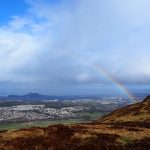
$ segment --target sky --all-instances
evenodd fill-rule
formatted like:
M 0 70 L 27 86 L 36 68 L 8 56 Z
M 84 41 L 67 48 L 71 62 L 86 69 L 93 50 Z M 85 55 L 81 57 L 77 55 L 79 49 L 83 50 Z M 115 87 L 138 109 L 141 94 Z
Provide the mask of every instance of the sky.
M 131 92 L 136 89 L 141 90 L 150 90 L 150 58 L 149 60 L 150 52 L 150 0 L 128 0 L 124 1 L 116 0 L 111 0 L 107 1 L 101 0 L 19 0 L 1 0 L 0 3 L 0 95 L 17 94 L 24 94 L 30 92 L 37 92 L 50 95 L 94 95 L 107 94 L 111 95 L 113 93 L 123 94 L 125 92 L 116 85 L 118 82 L 123 88 L 127 88 Z

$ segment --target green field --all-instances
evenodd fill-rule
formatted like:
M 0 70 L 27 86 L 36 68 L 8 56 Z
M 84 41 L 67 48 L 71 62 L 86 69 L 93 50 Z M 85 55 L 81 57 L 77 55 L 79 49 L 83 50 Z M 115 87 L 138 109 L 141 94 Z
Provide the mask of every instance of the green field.
M 38 126 L 39 127 L 46 127 L 50 125 L 59 124 L 73 124 L 82 122 L 81 120 L 77 119 L 71 119 L 69 120 L 63 120 L 49 121 L 36 121 L 25 123 L 20 123 L 10 124 L 0 125 L 0 130 L 6 130 L 17 129 L 26 128 Z
M 99 112 L 78 112 L 76 113 L 79 117 L 80 115 L 79 119 L 72 119 L 56 120 L 45 120 L 35 121 L 24 123 L 17 123 L 1 124 L 0 126 L 0 130 L 10 130 L 14 129 L 17 130 L 15 129 L 28 128 L 37 126 L 40 127 L 46 127 L 50 125 L 61 124 L 72 124 L 84 122 L 87 122 L 95 120 L 101 117 L 102 115 L 103 117 L 103 113 Z
M 87 121 L 92 121 L 97 119 L 103 116 L 103 113 L 99 112 L 80 112 L 76 114 L 83 116 L 83 118 L 87 118 Z

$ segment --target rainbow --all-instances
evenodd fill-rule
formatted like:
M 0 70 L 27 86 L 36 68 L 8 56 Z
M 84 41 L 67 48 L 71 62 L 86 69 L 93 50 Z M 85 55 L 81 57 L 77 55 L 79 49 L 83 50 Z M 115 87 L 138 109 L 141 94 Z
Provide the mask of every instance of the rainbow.
M 135 102 L 135 98 L 134 97 L 130 92 L 123 84 L 118 81 L 105 70 L 100 66 L 98 65 L 92 65 L 96 70 L 100 72 L 100 73 L 114 84 L 122 91 L 126 94 L 131 101 L 131 102 Z
M 79 60 L 87 66 L 88 66 L 96 70 L 97 71 L 106 78 L 110 81 L 125 94 L 127 95 L 130 100 L 131 103 L 134 103 L 135 102 L 135 98 L 134 97 L 126 87 L 111 75 L 99 65 L 96 65 L 89 61 L 88 62 L 84 60 L 86 59 L 79 59 L 78 57 L 78 61 Z M 69 52 L 65 52 L 67 53 L 63 52 L 67 55 L 68 55 L 76 60 L 77 60 L 77 59 L 76 55 L 73 55 Z

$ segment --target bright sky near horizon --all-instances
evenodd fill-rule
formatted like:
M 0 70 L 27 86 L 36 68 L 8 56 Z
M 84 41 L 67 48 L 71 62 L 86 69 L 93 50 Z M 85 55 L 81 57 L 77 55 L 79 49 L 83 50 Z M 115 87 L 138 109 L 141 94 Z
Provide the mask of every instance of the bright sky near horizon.
M 150 90 L 150 76 L 150 41 L 150 0 L 124 0 L 126 1 L 114 0 L 107 1 L 101 0 L 1 0 L 0 3 L 0 84 L 0 95 L 33 92 L 37 92 L 52 95 L 69 95 L 104 94 L 121 93 L 115 84 L 116 83 L 125 86 L 129 89 L 143 89 Z M 102 66 L 110 78 L 115 79 L 114 83 L 110 81 L 107 77 L 94 68 L 95 65 Z

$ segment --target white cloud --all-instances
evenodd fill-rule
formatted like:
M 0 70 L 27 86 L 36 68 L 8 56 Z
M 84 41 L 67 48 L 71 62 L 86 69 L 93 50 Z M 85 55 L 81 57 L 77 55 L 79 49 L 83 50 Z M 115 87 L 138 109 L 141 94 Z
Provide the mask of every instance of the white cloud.
M 150 20 L 148 15 L 150 12 L 149 8 L 150 4 L 149 0 L 139 1 L 132 0 L 122 1 L 117 0 L 115 1 L 88 0 L 72 1 L 62 0 L 60 3 L 53 5 L 48 1 L 39 1 L 29 0 L 31 6 L 26 14 L 21 17 L 17 16 L 13 17 L 8 24 L 0 27 L 0 66 L 1 70 L 0 75 L 0 81 L 27 82 L 33 82 L 37 83 L 46 82 L 60 84 L 77 83 L 81 82 L 82 84 L 95 82 L 102 83 L 106 81 L 102 75 L 92 67 L 94 64 L 98 64 L 105 68 L 112 75 L 119 80 L 126 83 L 150 83 L 150 70 L 148 66 L 150 62 L 149 55 L 150 57 L 149 32 Z

